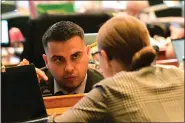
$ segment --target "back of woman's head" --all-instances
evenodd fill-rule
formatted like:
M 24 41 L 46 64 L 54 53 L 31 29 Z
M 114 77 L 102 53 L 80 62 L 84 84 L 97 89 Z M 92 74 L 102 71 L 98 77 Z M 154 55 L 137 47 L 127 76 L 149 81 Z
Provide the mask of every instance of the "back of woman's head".
M 105 51 L 107 55 L 109 60 L 115 59 L 116 60 L 128 71 L 130 71 L 138 69 L 142 67 L 149 66 L 152 62 L 156 56 L 156 52 L 155 51 L 150 44 L 149 34 L 145 24 L 136 18 L 128 15 L 124 15 L 126 16 L 114 17 L 112 18 L 105 23 L 100 29 L 98 33 L 97 42 L 98 40 L 98 48 Z

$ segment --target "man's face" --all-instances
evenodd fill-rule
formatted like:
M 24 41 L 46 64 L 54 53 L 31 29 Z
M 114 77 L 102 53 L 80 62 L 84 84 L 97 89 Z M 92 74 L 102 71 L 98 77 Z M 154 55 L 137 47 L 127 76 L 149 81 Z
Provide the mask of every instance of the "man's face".
M 52 74 L 59 85 L 69 90 L 72 90 L 76 88 L 83 82 L 86 75 L 88 64 L 88 60 L 89 48 L 85 46 L 84 42 L 79 36 L 75 36 L 70 39 L 64 42 L 59 42 L 53 41 L 48 43 L 48 48 L 46 51 L 46 55 L 43 55 L 44 60 L 46 64 L 46 65 Z

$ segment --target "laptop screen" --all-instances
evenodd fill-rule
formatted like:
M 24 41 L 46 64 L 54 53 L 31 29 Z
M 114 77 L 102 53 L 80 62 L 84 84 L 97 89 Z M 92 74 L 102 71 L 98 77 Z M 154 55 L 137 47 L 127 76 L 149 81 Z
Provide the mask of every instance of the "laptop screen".
M 45 117 L 47 117 L 47 115 L 45 107 L 42 96 L 40 90 L 39 85 L 36 74 L 34 65 L 25 65 L 27 66 L 23 66 L 8 68 L 7 67 L 6 72 L 2 73 L 1 74 L 2 79 L 1 90 L 1 105 L 1 114 L 2 122 L 11 122 L 9 123 L 18 122 L 22 122 L 31 120 L 38 119 Z
M 185 39 L 183 38 L 181 39 L 173 39 L 172 42 L 175 54 L 179 64 L 181 63 L 184 57 L 184 41 Z
M 10 42 L 9 41 L 9 35 L 8 26 L 8 22 L 9 21 L 5 20 L 0 21 L 2 22 L 1 25 L 2 28 L 1 31 L 2 29 L 1 33 L 2 37 L 1 42 L 1 46 L 5 47 L 3 46 L 9 46 Z

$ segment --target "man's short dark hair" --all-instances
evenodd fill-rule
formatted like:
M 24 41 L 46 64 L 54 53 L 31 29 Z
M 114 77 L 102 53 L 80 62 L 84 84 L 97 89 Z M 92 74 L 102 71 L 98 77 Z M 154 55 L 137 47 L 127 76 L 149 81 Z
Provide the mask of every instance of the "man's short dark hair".
M 82 28 L 76 24 L 72 22 L 68 21 L 61 21 L 59 22 L 58 22 L 49 27 L 49 28 L 44 34 L 42 38 L 42 41 L 44 48 L 48 48 L 47 47 L 48 42 L 50 42 L 54 40 L 54 41 L 58 41 L 61 42 L 61 41 L 65 42 L 65 41 L 70 39 L 75 36 L 79 36 L 82 39 L 84 39 L 84 32 Z

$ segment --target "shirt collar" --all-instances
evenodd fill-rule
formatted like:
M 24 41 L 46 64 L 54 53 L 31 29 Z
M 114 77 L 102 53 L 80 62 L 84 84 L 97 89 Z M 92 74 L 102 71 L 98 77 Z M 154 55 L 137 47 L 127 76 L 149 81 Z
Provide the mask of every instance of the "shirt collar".
M 54 78 L 54 93 L 61 91 L 65 94 L 67 95 L 68 94 L 75 94 L 73 93 L 77 94 L 84 93 L 85 92 L 85 88 L 87 79 L 87 73 L 83 82 L 82 82 L 80 86 L 73 91 L 69 93 L 69 92 L 60 86 L 59 85 Z

